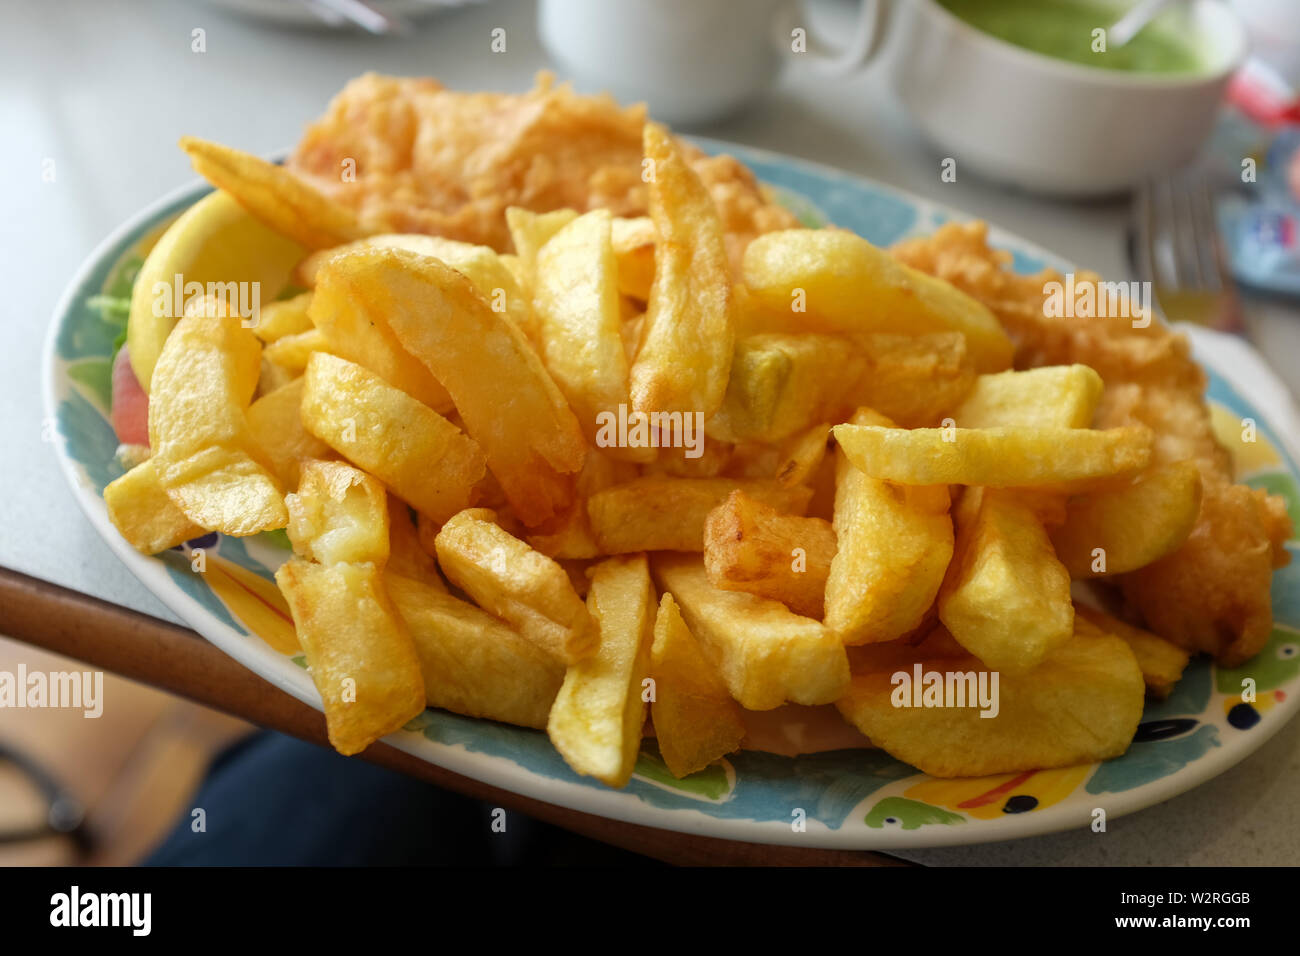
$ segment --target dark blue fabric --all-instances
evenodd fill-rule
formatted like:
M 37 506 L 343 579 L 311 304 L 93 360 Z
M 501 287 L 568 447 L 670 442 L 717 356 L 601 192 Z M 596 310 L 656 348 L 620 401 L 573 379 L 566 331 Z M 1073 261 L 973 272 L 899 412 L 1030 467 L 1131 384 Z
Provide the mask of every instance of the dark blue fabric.
M 504 865 L 639 865 L 652 861 L 508 811 L 505 834 L 492 832 L 492 807 L 389 770 L 275 733 L 261 732 L 240 740 L 219 754 L 188 809 L 163 842 L 142 864 L 149 866 L 372 866 L 427 865 L 481 866 Z M 205 811 L 206 832 L 193 832 L 193 808 Z

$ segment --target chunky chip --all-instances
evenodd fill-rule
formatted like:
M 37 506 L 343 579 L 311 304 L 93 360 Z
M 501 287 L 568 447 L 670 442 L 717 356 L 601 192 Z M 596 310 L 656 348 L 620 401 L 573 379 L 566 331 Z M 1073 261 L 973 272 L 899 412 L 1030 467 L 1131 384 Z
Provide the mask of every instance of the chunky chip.
M 833 527 L 839 544 L 830 566 L 825 591 L 825 623 L 846 645 L 890 641 L 916 628 L 936 597 L 953 551 L 953 528 L 949 513 L 949 489 L 945 486 L 894 486 L 854 467 L 841 447 L 836 454 L 836 484 Z M 884 431 L 897 431 L 886 418 L 864 408 L 853 417 L 854 427 L 872 427 Z
M 629 404 L 628 364 L 623 344 L 615 259 L 610 239 L 611 216 L 607 210 L 592 210 L 564 226 L 538 251 L 532 292 L 537 339 L 545 366 L 572 407 L 587 439 L 595 444 L 606 420 L 616 421 L 621 407 L 625 412 Z M 613 456 L 642 462 L 654 457 L 654 449 L 629 447 L 602 443 L 602 451 Z
M 843 422 L 857 407 L 868 406 L 906 427 L 932 425 L 967 393 L 975 377 L 962 336 L 956 332 L 913 336 L 878 334 L 849 335 L 768 332 L 748 336 L 738 341 L 723 405 L 706 426 L 711 436 L 730 441 L 753 440 L 776 442 L 819 421 Z
M 362 262 L 354 254 L 338 254 L 327 259 L 315 274 L 316 286 L 309 312 L 312 322 L 328 343 L 327 350 L 372 371 L 391 385 L 445 415 L 453 407 L 452 398 L 424 364 L 406 350 L 386 323 L 374 320 L 372 304 L 377 293 L 382 294 L 368 278 Z
M 412 638 L 386 593 L 380 570 L 372 563 L 317 564 L 293 557 L 276 572 L 276 580 L 287 601 L 314 682 L 322 698 L 330 743 L 343 755 L 359 753 L 376 740 L 395 731 L 425 709 L 425 691 L 420 662 Z
M 389 556 L 385 568 L 385 572 L 414 580 L 444 593 L 447 589 L 438 570 L 436 557 L 422 545 L 409 505 L 391 493 L 388 497 Z
M 305 378 L 299 377 L 278 388 L 263 395 L 250 405 L 246 414 L 246 421 L 251 434 L 274 473 L 285 488 L 293 488 L 298 486 L 300 463 L 305 459 L 322 459 L 333 454 L 328 445 L 307 430 L 302 421 L 301 410 Z
M 254 216 L 271 228 L 310 249 L 318 249 L 336 246 L 360 237 L 364 233 L 351 210 L 329 199 L 287 169 L 238 150 L 192 137 L 181 137 L 180 146 L 188 155 L 195 170 L 216 187 L 229 193 Z
M 506 217 L 519 269 L 525 280 L 525 285 L 531 288 L 535 280 L 537 253 L 559 231 L 579 216 L 575 209 L 558 209 L 543 213 L 539 213 L 519 207 L 509 207 L 506 211 Z
M 1142 425 L 1103 430 L 1045 427 L 999 427 L 986 429 L 942 428 L 902 429 L 848 424 L 835 426 L 834 436 L 850 462 L 872 477 L 904 485 L 960 484 L 999 487 L 1038 486 L 1136 473 L 1151 461 L 1153 433 Z
M 654 222 L 649 216 L 626 219 L 616 217 L 612 222 L 612 245 L 617 264 L 617 284 L 620 294 L 645 302 L 648 298 L 654 275 L 654 257 L 657 238 Z
M 904 335 L 881 333 L 862 333 L 851 336 L 852 343 L 865 355 L 867 362 L 865 375 L 854 383 L 853 403 L 846 413 L 858 407 L 870 407 L 903 427 L 921 427 L 937 423 L 943 414 L 968 394 L 976 378 L 974 365 L 965 336 L 958 332 L 936 332 L 926 334 Z
M 459 714 L 541 729 L 545 727 L 550 710 L 564 677 L 564 666 L 502 621 L 435 586 L 395 573 L 397 569 L 390 563 L 384 582 L 396 609 L 409 630 L 420 662 L 427 704 Z
M 288 535 L 296 553 L 307 559 L 325 564 L 370 562 L 382 568 L 389 556 L 389 526 L 387 494 L 382 484 L 369 475 L 343 462 L 310 460 L 303 463 L 297 492 L 287 495 L 285 501 L 289 514 Z
M 801 514 L 811 495 L 810 489 L 800 486 L 788 487 L 775 480 L 746 480 L 722 478 L 681 478 L 658 475 L 648 475 L 594 493 L 587 500 L 588 515 L 593 536 L 602 553 L 609 554 L 662 550 L 699 552 L 703 550 L 705 524 L 710 512 L 732 492 L 740 488 L 753 498 L 786 513 Z
M 149 436 L 159 483 L 182 512 L 197 525 L 237 537 L 285 526 L 288 518 L 280 486 L 264 464 L 261 451 L 248 426 L 245 414 L 258 380 L 261 347 L 253 333 L 219 301 L 207 300 L 186 313 L 173 329 L 155 367 L 149 407 Z
M 263 356 L 261 363 L 261 374 L 258 382 L 257 393 L 259 398 L 281 389 L 301 377 L 301 371 L 293 372 L 269 361 Z
M 1008 371 L 978 376 L 966 398 L 950 413 L 956 425 L 962 428 L 987 428 L 1007 426 L 1085 428 L 1090 425 L 1102 395 L 1103 383 L 1100 376 L 1088 366 L 1050 366 L 1021 371 Z
M 794 229 L 766 233 L 751 242 L 744 253 L 743 276 L 751 295 L 773 315 L 788 315 L 791 331 L 918 333 L 956 331 L 963 334 L 976 369 L 982 372 L 1000 371 L 1011 366 L 1012 344 L 996 318 L 985 306 L 948 283 L 912 268 L 853 233 L 836 229 Z
M 691 632 L 706 649 L 735 700 L 748 710 L 771 710 L 787 702 L 814 705 L 834 702 L 846 691 L 849 678 L 848 658 L 839 636 L 815 620 L 795 614 L 780 603 L 742 592 L 721 590 L 713 587 L 698 555 L 656 555 L 653 567 L 659 587 L 672 594 Z
M 420 360 L 451 394 L 467 432 L 479 443 L 516 516 L 532 528 L 560 513 L 573 497 L 573 474 L 581 469 L 587 448 L 578 421 L 521 331 L 484 301 L 464 276 L 437 260 L 401 250 L 375 249 L 349 254 L 350 273 L 366 285 L 384 289 L 383 308 L 375 308 L 372 300 L 367 316 L 377 324 L 386 324 L 407 351 Z M 330 261 L 336 266 L 344 256 Z
M 697 439 L 683 447 L 661 445 L 656 457 L 640 466 L 642 475 L 659 475 L 686 478 L 712 478 L 721 476 L 729 468 L 735 448 L 732 444 L 715 440 L 696 432 Z
M 470 509 L 453 516 L 438 533 L 435 542 L 439 565 L 450 581 L 473 598 L 481 607 L 517 628 L 520 634 L 567 665 L 581 659 L 594 651 L 599 635 L 581 598 L 576 594 L 563 567 L 495 524 L 495 514 L 488 509 Z
M 704 562 L 710 582 L 717 588 L 746 592 L 781 602 L 797 614 L 818 619 L 822 617 L 826 582 L 836 550 L 836 535 L 830 523 L 821 519 L 785 515 L 737 490 L 710 512 L 705 525 Z
M 957 511 L 956 546 L 938 602 L 939 617 L 954 638 L 989 667 L 1009 674 L 1024 674 L 1040 664 L 1054 649 L 1069 640 L 1074 631 L 1069 574 L 1054 554 L 1046 532 L 1034 512 L 1012 492 L 989 489 L 968 489 Z
M 589 449 L 584 467 L 577 477 L 574 502 L 561 514 L 527 534 L 526 539 L 530 545 L 550 557 L 558 559 L 592 559 L 605 554 L 596 540 L 588 515 L 587 502 L 591 496 L 607 488 L 633 480 L 637 474 L 636 465 L 623 461 L 618 461 L 593 448 Z M 480 506 L 491 507 L 485 500 Z
M 1200 512 L 1202 486 L 1200 470 L 1194 461 L 1183 461 L 1152 468 L 1126 484 L 1104 488 L 1074 497 L 1067 502 L 1064 523 L 1052 529 L 1051 536 L 1056 553 L 1074 579 L 1130 572 L 1150 564 L 1178 549 L 1188 538 Z
M 938 778 L 971 777 L 1071 766 L 1118 756 L 1128 748 L 1142 715 L 1144 690 L 1142 674 L 1128 645 L 1118 637 L 1080 633 L 1058 648 L 1034 670 L 1017 677 L 992 671 L 973 656 L 928 658 L 919 653 L 878 670 L 858 673 L 837 706 L 844 718 L 892 756 Z M 933 703 L 925 706 L 927 690 Z
M 1125 641 L 1133 652 L 1143 676 L 1148 696 L 1162 700 L 1168 697 L 1191 659 L 1188 651 L 1156 635 L 1127 623 L 1087 604 L 1079 603 L 1075 605 L 1075 627 L 1080 633 L 1091 634 L 1099 633 L 1112 635 Z
M 364 249 L 396 248 L 435 258 L 466 276 L 484 299 L 513 320 L 521 329 L 528 330 L 532 323 L 527 294 L 514 276 L 505 259 L 489 247 L 423 234 L 381 234 L 367 237 L 345 245 L 317 252 L 305 258 L 295 269 L 294 278 L 299 284 L 310 287 L 318 284 L 321 274 L 331 259 Z
M 788 487 L 802 484 L 811 486 L 817 479 L 817 475 L 824 465 L 828 451 L 833 445 L 830 432 L 831 426 L 827 423 L 820 423 L 793 437 L 785 446 L 785 455 L 775 471 L 776 480 Z
M 679 779 L 703 769 L 725 755 L 739 750 L 746 731 L 740 708 L 731 696 L 716 669 L 687 627 L 672 595 L 667 593 L 662 596 L 655 619 L 651 663 L 654 692 L 651 713 L 660 753 L 670 772 Z
M 444 520 L 468 505 L 474 484 L 482 478 L 485 468 L 483 455 L 477 444 L 439 414 L 362 367 L 331 355 L 316 353 L 309 363 L 304 376 L 301 416 L 307 430 L 363 470 L 376 476 L 402 499 L 437 521 Z
M 723 232 L 716 207 L 706 187 L 682 157 L 670 134 L 659 124 L 647 123 L 644 128 L 644 146 L 647 168 L 653 171 L 648 186 L 650 211 L 658 237 L 655 252 L 654 279 L 650 289 L 642 341 L 630 372 L 632 401 L 635 410 L 646 413 L 661 411 L 712 415 L 722 404 L 730 369 L 734 339 L 731 278 Z
M 271 343 L 285 337 L 312 331 L 313 325 L 308 313 L 313 293 L 308 291 L 284 300 L 271 302 L 261 306 L 254 329 L 255 335 L 265 343 Z
M 122 536 L 137 550 L 145 554 L 156 554 L 203 535 L 207 531 L 192 521 L 171 499 L 159 481 L 156 461 L 147 459 L 107 485 L 103 494 L 109 519 Z
M 549 738 L 571 768 L 580 774 L 592 776 L 612 787 L 623 787 L 631 777 L 638 756 L 646 709 L 643 683 L 648 680 L 655 621 L 655 594 L 644 555 L 610 558 L 591 569 L 587 607 L 599 633 L 598 646 L 592 655 L 570 664 L 546 725 Z
M 331 342 L 321 330 L 313 328 L 307 331 L 285 335 L 266 345 L 263 351 L 264 358 L 290 373 L 296 375 L 303 371 L 312 354 L 319 351 L 331 352 Z

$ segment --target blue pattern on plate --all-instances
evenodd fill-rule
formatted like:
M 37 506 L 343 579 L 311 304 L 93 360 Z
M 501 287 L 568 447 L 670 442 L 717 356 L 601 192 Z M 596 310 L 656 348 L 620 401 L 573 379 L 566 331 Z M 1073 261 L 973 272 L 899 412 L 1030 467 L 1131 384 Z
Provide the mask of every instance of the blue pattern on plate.
M 1176 717 L 1201 714 L 1208 706 L 1212 692 L 1213 668 L 1209 660 L 1203 657 L 1191 660 L 1182 677 L 1165 701 L 1148 701 L 1143 713 L 1143 722 Z
M 1123 757 L 1102 763 L 1086 785 L 1086 792 L 1093 794 L 1122 792 L 1168 776 L 1220 746 L 1219 728 L 1202 724 L 1191 733 L 1176 738 L 1147 742 L 1134 742 Z
M 191 561 L 190 552 L 188 548 L 180 550 L 172 549 L 157 556 L 164 564 L 169 577 L 179 585 L 183 591 L 196 600 L 208 611 L 233 630 L 239 633 L 249 635 L 248 630 L 234 618 L 215 592 L 202 582 L 202 575 L 194 570 Z
M 117 438 L 108 422 L 98 410 L 78 392 L 70 390 L 59 406 L 58 429 L 70 455 L 82 465 L 95 488 L 101 494 L 106 485 L 123 473 L 116 459 Z

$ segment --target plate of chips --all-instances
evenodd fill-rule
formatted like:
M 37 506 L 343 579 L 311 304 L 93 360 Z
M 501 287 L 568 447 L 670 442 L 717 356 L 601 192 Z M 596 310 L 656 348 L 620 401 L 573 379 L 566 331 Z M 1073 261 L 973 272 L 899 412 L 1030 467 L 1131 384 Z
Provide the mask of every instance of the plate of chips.
M 1011 370 L 1011 338 L 975 299 L 889 255 L 891 245 L 965 225 L 961 214 L 876 183 L 762 151 L 697 139 L 744 162 L 804 226 L 754 240 L 734 288 L 716 224 L 667 136 L 647 125 L 646 155 L 656 166 L 650 216 L 621 218 L 605 210 L 510 211 L 511 254 L 429 236 L 370 236 L 278 166 L 197 140 L 185 145 L 207 180 L 160 200 L 114 232 L 91 256 L 62 297 L 47 341 L 47 400 L 61 466 L 83 511 L 120 560 L 181 619 L 252 671 L 325 713 L 334 746 L 353 754 L 378 737 L 433 764 L 536 799 L 627 822 L 752 842 L 863 850 L 978 843 L 1092 825 L 1182 793 L 1242 760 L 1293 715 L 1300 686 L 1300 569 L 1293 563 L 1273 575 L 1273 628 L 1247 661 L 1194 656 L 1087 597 L 1088 586 L 1154 564 L 1188 539 L 1203 492 L 1196 467 L 1177 461 L 1154 467 L 1150 428 L 1091 428 L 1104 383 L 1084 362 Z M 1238 481 L 1298 507 L 1293 417 L 1257 354 L 1197 331 L 1212 423 Z M 994 228 L 986 233 L 1012 278 L 1072 267 L 1034 245 Z M 138 298 L 181 258 L 192 275 L 231 286 L 168 289 L 173 308 L 141 313 Z M 148 415 L 131 426 L 115 378 L 149 381 Z M 234 267 L 211 250 L 238 248 L 248 261 Z M 252 309 L 240 282 L 266 293 Z

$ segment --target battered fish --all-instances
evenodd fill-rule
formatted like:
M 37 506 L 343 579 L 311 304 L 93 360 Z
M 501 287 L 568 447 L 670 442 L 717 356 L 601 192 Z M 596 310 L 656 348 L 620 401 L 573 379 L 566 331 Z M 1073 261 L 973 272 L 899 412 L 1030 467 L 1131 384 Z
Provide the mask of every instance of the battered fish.
M 1043 312 L 1045 282 L 1064 278 L 1049 270 L 1030 278 L 1009 271 L 1010 255 L 990 248 L 984 223 L 943 225 L 933 236 L 903 242 L 893 250 L 900 260 L 949 281 L 986 304 L 997 315 L 1017 344 L 1016 367 L 1079 362 L 1094 367 L 1107 385 L 1095 424 L 1103 428 L 1139 423 L 1149 426 L 1156 434 L 1154 464 L 1190 459 L 1196 462 L 1203 478 L 1203 497 L 1197 523 L 1183 547 L 1154 564 L 1117 579 L 1127 601 L 1153 631 L 1192 651 L 1212 654 L 1222 666 L 1236 666 L 1254 656 L 1269 638 L 1273 621 L 1270 592 L 1272 571 L 1290 561 L 1285 545 L 1293 530 L 1283 499 L 1233 482 L 1231 455 L 1215 438 L 1204 396 L 1206 376 L 1191 357 L 1188 340 L 1154 320 L 1146 329 L 1134 329 L 1129 318 L 1049 317 Z M 1093 273 L 1078 273 L 1074 282 L 1100 281 Z
M 532 91 L 522 94 L 455 92 L 433 79 L 364 75 L 349 82 L 318 121 L 310 125 L 287 165 L 328 195 L 356 211 L 364 227 L 371 231 L 429 233 L 510 251 L 504 210 L 513 205 L 539 212 L 568 207 L 583 211 L 604 206 L 620 217 L 646 214 L 647 194 L 642 178 L 642 128 L 646 120 L 645 106 L 620 107 L 610 96 L 583 97 L 541 72 Z M 718 204 L 733 263 L 754 235 L 799 225 L 794 215 L 770 199 L 749 170 L 731 156 L 709 156 L 684 142 L 681 149 Z

